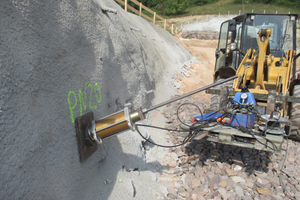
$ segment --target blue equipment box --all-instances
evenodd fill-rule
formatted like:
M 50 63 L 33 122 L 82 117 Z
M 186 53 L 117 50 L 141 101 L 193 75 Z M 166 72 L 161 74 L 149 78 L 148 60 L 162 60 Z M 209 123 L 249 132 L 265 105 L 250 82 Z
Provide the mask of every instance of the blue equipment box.
M 254 123 L 255 118 L 255 114 L 254 113 L 250 114 L 242 114 L 239 113 L 235 114 L 231 114 L 230 119 L 230 125 L 235 127 L 242 126 L 247 128 L 251 127 Z
M 249 92 L 237 92 L 234 97 L 233 100 L 243 105 L 243 104 L 247 104 L 248 103 L 252 104 L 253 107 L 254 105 L 255 107 L 256 103 L 253 93 Z M 242 94 L 246 94 L 246 98 L 244 102 L 243 103 L 243 99 L 241 97 Z
M 201 121 L 203 116 L 203 120 L 203 121 L 207 121 L 211 119 L 216 119 L 222 116 L 224 114 L 213 112 L 209 113 L 208 113 L 201 116 L 201 115 L 194 117 L 194 120 L 199 121 Z M 193 120 L 192 122 L 194 122 Z

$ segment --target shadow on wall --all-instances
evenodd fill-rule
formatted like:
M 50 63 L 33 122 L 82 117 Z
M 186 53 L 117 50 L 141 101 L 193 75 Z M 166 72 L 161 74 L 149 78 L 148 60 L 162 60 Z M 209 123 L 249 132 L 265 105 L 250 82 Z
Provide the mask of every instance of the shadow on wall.
M 112 156 L 107 155 L 103 160 L 99 160 L 99 156 L 98 158 L 97 155 L 93 155 L 88 159 L 95 165 L 89 169 L 88 177 L 85 177 L 86 181 L 81 187 L 79 191 L 76 191 L 82 199 L 107 199 L 112 196 L 114 197 L 118 197 L 118 199 L 126 198 L 135 197 L 136 193 L 140 193 L 137 195 L 141 195 L 139 188 L 135 191 L 134 184 L 139 184 L 143 183 L 141 179 L 137 181 L 140 177 L 135 175 L 135 172 L 139 173 L 143 171 L 161 172 L 165 170 L 170 168 L 166 166 L 163 166 L 157 161 L 145 164 L 144 159 L 138 156 L 133 155 L 121 152 L 118 153 L 119 149 L 119 143 L 116 144 L 117 139 L 113 137 L 105 140 L 103 145 L 98 146 L 98 151 L 102 150 L 107 149 L 106 146 L 111 146 L 116 147 L 116 149 L 110 148 L 111 152 Z M 133 179 L 132 185 L 128 187 L 128 183 L 125 183 Z M 84 185 L 88 182 L 88 183 L 92 183 L 95 185 L 88 187 L 90 186 Z M 114 190 L 117 188 L 120 190 L 118 191 Z M 134 182 L 134 178 L 136 181 L 138 182 Z M 81 192 L 84 191 L 84 194 Z
M 67 99 L 69 91 L 75 91 L 77 105 L 74 109 L 74 117 L 80 116 L 80 108 L 83 114 L 91 110 L 93 106 L 97 105 L 96 117 L 104 116 L 117 110 L 117 100 L 120 95 L 129 100 L 129 95 L 126 91 L 127 83 L 123 78 L 122 70 L 114 54 L 116 50 L 110 34 L 106 29 L 109 22 L 103 13 L 95 9 L 90 2 L 76 1 L 42 1 L 28 1 L 24 2 L 6 1 L 0 1 L 0 15 L 1 19 L 0 42 L 1 77 L 0 84 L 0 105 L 1 109 L 0 118 L 1 133 L 0 140 L 0 175 L 1 199 L 91 199 L 98 196 L 99 189 L 108 174 L 109 179 L 116 183 L 116 174 L 126 160 L 130 160 L 140 163 L 141 157 L 123 153 L 120 142 L 116 136 L 107 140 L 93 156 L 84 163 L 79 162 L 75 128 L 70 118 L 70 108 Z M 100 104 L 95 98 L 89 99 L 89 90 L 84 100 L 84 96 L 79 97 L 79 90 L 84 91 L 85 83 L 100 84 L 102 95 L 102 100 Z M 114 187 L 105 188 L 106 199 Z M 70 101 L 71 106 L 75 106 L 75 95 Z M 112 94 L 112 90 L 121 91 Z M 134 67 L 128 65 L 129 70 Z M 126 102 L 119 102 L 120 106 Z M 106 106 L 111 104 L 111 108 Z

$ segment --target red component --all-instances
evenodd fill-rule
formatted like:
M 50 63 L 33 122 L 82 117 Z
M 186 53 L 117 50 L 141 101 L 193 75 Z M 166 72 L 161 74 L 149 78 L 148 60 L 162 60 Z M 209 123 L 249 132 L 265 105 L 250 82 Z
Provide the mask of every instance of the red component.
M 191 121 L 191 123 L 194 123 L 195 122 L 195 118 L 194 117 Z

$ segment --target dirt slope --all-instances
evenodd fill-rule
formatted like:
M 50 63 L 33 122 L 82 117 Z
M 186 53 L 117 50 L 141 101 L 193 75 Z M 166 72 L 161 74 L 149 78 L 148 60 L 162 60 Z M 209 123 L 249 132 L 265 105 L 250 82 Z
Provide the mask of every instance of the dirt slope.
M 188 69 L 188 77 L 184 74 L 178 74 L 177 81 L 182 86 L 178 90 L 183 93 L 187 93 L 192 91 L 198 88 L 203 87 L 209 84 L 213 83 L 213 74 L 215 63 L 215 52 L 218 42 L 217 40 L 208 40 L 188 39 L 178 38 L 179 41 L 190 51 L 193 56 L 197 57 L 198 64 L 197 62 L 185 67 Z M 202 93 L 196 94 L 195 97 L 204 98 L 209 99 L 210 95 L 208 95 L 203 92 Z

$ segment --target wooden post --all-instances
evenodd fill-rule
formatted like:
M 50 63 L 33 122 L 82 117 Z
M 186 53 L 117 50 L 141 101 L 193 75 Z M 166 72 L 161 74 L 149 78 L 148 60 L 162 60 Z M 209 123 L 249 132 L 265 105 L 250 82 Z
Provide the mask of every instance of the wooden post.
M 252 14 L 254 10 L 252 8 Z
M 264 9 L 264 13 L 265 15 L 265 11 Z
M 287 13 L 290 14 L 290 13 L 291 12 Z
M 166 19 L 164 19 L 164 30 L 166 30 L 166 23 L 167 23 Z
M 142 3 L 139 3 L 139 16 L 141 16 L 142 12 Z
M 230 11 L 228 11 L 228 17 L 230 15 Z
M 156 12 L 154 12 L 153 20 L 153 24 L 155 24 L 155 22 Z
M 125 0 L 125 7 L 124 9 L 127 13 L 127 0 Z
M 239 10 L 239 16 L 241 14 L 241 10 Z
M 171 32 L 173 35 L 173 25 L 172 23 Z
M 276 14 L 278 14 L 278 11 L 276 9 Z

